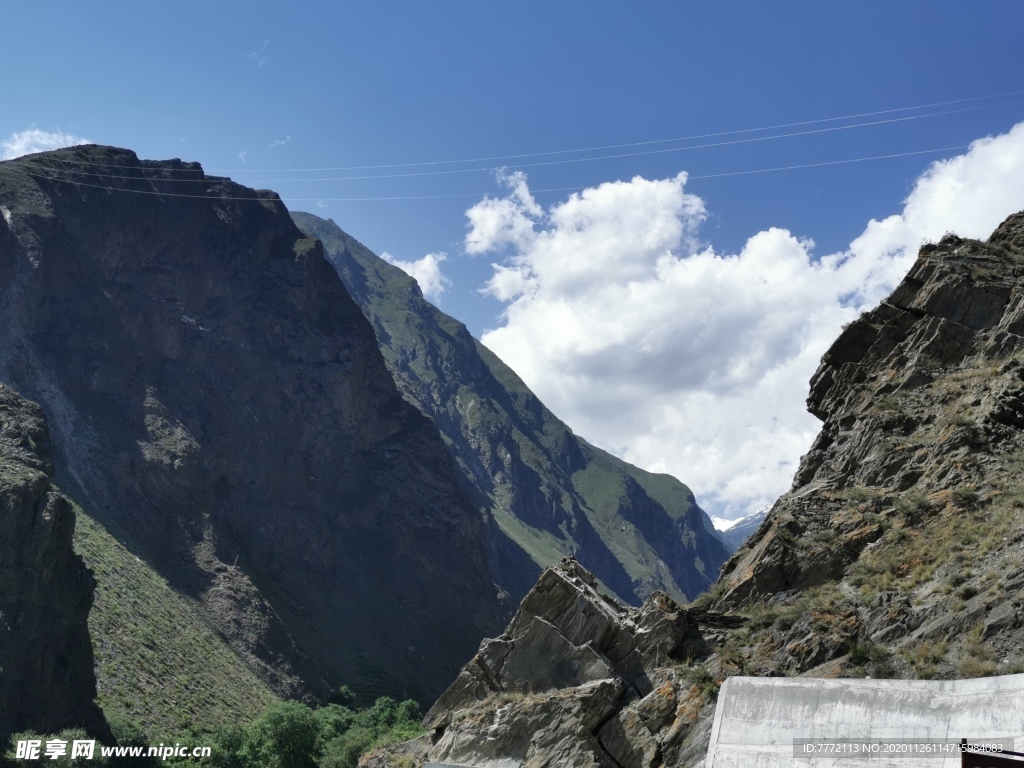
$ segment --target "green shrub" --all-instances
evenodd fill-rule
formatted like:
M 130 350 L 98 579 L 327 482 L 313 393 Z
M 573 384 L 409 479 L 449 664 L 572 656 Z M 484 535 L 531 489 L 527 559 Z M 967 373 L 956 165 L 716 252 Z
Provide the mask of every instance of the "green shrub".
M 900 403 L 898 398 L 892 394 L 886 394 L 878 399 L 875 404 L 879 410 L 888 411 L 895 411 L 900 409 Z
M 334 703 L 315 709 L 293 701 L 277 703 L 269 706 L 255 722 L 248 726 L 232 726 L 220 729 L 212 737 L 213 749 L 210 764 L 215 768 L 355 768 L 360 757 L 371 749 L 414 738 L 423 733 L 419 705 L 414 701 L 398 702 L 383 696 L 370 707 L 358 710 Z
M 320 723 L 311 709 L 297 702 L 288 701 L 272 704 L 250 730 L 248 742 L 244 748 L 248 755 L 260 765 L 270 768 L 315 768 L 323 749 Z
M 978 493 L 973 489 L 965 487 L 961 487 L 953 490 L 953 500 L 957 505 L 966 509 L 971 509 L 978 503 Z
M 692 685 L 697 687 L 703 696 L 708 697 L 716 695 L 718 690 L 718 683 L 706 666 L 699 665 L 686 670 L 683 674 L 684 679 Z

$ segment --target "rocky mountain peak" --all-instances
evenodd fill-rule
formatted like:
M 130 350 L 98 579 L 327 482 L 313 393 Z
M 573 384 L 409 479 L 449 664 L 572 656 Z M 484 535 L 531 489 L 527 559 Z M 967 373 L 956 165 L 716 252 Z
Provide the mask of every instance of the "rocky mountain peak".
M 436 697 L 483 635 L 499 630 L 504 610 L 486 570 L 481 520 L 459 483 L 440 436 L 429 420 L 401 398 L 381 356 L 372 329 L 323 254 L 322 244 L 298 230 L 278 196 L 205 174 L 199 164 L 141 160 L 129 150 L 90 145 L 0 162 L 0 201 L 6 213 L 0 224 L 0 380 L 42 406 L 52 430 L 56 473 L 65 492 L 191 602 L 254 670 L 281 695 L 324 694 L 346 683 L 365 695 Z

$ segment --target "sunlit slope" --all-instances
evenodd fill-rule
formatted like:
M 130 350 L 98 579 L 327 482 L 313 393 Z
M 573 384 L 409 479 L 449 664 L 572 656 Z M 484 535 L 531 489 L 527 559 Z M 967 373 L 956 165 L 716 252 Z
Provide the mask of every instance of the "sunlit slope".
M 673 477 L 644 472 L 586 443 L 550 412 L 509 367 L 469 334 L 465 326 L 427 302 L 412 277 L 373 254 L 331 222 L 303 213 L 292 213 L 299 228 L 323 241 L 327 256 L 374 327 L 384 358 L 402 394 L 435 421 L 471 492 L 491 525 L 491 565 L 497 583 L 517 598 L 525 594 L 542 568 L 572 554 L 622 599 L 635 603 L 657 588 L 680 598 L 693 598 L 712 582 L 729 554 L 687 487 Z
M 172 588 L 165 579 L 78 507 L 74 545 L 96 577 L 96 595 L 88 620 L 95 658 L 98 698 L 108 717 L 129 717 L 154 735 L 180 733 L 187 728 L 211 729 L 251 719 L 276 698 L 269 687 L 209 623 L 198 601 Z

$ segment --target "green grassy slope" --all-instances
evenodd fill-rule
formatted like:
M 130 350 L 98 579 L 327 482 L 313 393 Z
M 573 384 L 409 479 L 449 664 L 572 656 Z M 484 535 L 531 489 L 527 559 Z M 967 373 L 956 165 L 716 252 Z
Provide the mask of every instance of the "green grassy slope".
M 403 396 L 434 419 L 470 490 L 492 527 L 492 565 L 496 581 L 518 599 L 531 586 L 539 570 L 571 554 L 622 599 L 634 603 L 659 588 L 680 599 L 693 598 L 710 585 L 729 553 L 687 487 L 674 478 L 642 471 L 584 442 L 550 412 L 508 366 L 467 332 L 467 328 L 426 301 L 413 278 L 373 254 L 331 222 L 303 213 L 292 213 L 301 230 L 322 240 L 327 256 L 374 327 L 385 360 Z
M 194 600 L 170 588 L 166 581 L 80 508 L 76 507 L 75 548 L 93 571 L 97 582 L 95 600 L 88 621 L 94 649 L 99 702 L 109 718 L 126 717 L 139 723 L 154 737 L 179 734 L 190 728 L 208 730 L 252 719 L 277 698 L 204 618 L 199 606 Z

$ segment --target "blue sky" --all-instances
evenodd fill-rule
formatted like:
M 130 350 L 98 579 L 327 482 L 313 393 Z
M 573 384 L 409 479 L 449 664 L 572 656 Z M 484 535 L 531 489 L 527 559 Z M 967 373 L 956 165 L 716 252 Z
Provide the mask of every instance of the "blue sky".
M 599 418 L 616 404 L 603 397 L 651 397 L 631 382 L 649 376 L 663 394 L 685 390 L 713 399 L 732 386 L 741 398 L 764 397 L 737 370 L 764 381 L 786 361 L 803 361 L 786 381 L 798 408 L 821 343 L 796 326 L 783 328 L 771 350 L 738 352 L 723 378 L 683 375 L 716 366 L 701 356 L 739 326 L 715 326 L 716 307 L 706 305 L 708 346 L 665 347 L 656 339 L 696 335 L 695 325 L 624 337 L 617 349 L 582 336 L 530 364 L 531 330 L 544 326 L 538 296 L 584 316 L 594 305 L 571 304 L 600 273 L 564 275 L 536 289 L 544 258 L 571 258 L 521 238 L 495 237 L 481 217 L 500 227 L 518 221 L 557 240 L 556 207 L 583 228 L 608 215 L 579 248 L 621 243 L 603 267 L 620 275 L 638 238 L 622 229 L 662 217 L 681 226 L 681 237 L 658 240 L 659 246 L 685 257 L 710 246 L 718 256 L 740 255 L 758 233 L 783 230 L 802 243 L 808 265 L 849 248 L 871 222 L 900 213 L 932 161 L 964 155 L 964 150 L 770 173 L 699 178 L 729 173 L 965 146 L 985 136 L 1005 134 L 1024 119 L 1024 4 L 1016 0 L 765 4 L 761 2 L 271 3 L 0 2 L 6 34 L 0 60 L 6 73 L 0 116 L 0 141 L 31 128 L 132 148 L 147 158 L 181 157 L 249 184 L 277 189 L 292 208 L 328 216 L 375 251 L 407 264 L 436 253 L 448 283 L 439 304 L 503 353 L 563 418 L 586 437 L 648 467 L 673 472 L 695 487 L 713 511 L 734 515 L 779 493 L 815 427 L 808 422 L 782 436 L 770 425 L 725 420 L 677 442 L 652 435 L 666 412 L 635 414 L 610 428 Z M 742 452 L 726 443 L 703 455 L 718 433 L 764 432 L 748 454 L 780 453 L 758 469 L 722 459 Z M 639 177 L 662 187 L 626 186 L 587 213 L 559 208 L 572 192 Z M 875 116 L 679 142 L 661 140 L 889 111 Z M 857 300 L 837 302 L 829 323 L 880 299 L 888 283 L 876 280 Z M 534 293 L 496 290 L 494 262 L 514 271 Z M 622 343 L 650 349 L 651 358 L 634 360 L 623 384 Z M 1024 194 L 1010 175 L 999 206 L 1024 208 Z M 662 142 L 608 150 L 536 155 L 639 142 Z M 551 287 L 562 279 L 582 281 L 563 294 Z M 408 164 L 497 157 L 506 159 L 473 163 Z M 685 151 L 682 146 L 761 139 Z M 303 168 L 404 167 L 300 172 Z M 797 419 L 780 405 L 774 423 Z M 668 353 L 692 355 L 666 369 Z M 336 198 L 422 198 L 341 202 Z M 506 207 L 480 208 L 485 195 Z M 741 489 L 727 477 L 751 477 Z M 852 276 L 843 296 L 860 290 Z M 804 298 L 778 295 L 782 306 Z M 989 226 L 983 216 L 962 226 Z M 769 135 L 821 131 L 771 140 Z

